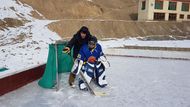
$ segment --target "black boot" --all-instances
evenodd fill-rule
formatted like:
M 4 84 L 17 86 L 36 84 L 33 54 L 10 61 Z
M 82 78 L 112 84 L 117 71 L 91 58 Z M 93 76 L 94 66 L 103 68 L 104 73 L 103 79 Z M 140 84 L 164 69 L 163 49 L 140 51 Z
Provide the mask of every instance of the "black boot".
M 76 76 L 76 75 L 71 72 L 69 76 L 69 84 L 71 87 L 75 87 L 74 83 Z

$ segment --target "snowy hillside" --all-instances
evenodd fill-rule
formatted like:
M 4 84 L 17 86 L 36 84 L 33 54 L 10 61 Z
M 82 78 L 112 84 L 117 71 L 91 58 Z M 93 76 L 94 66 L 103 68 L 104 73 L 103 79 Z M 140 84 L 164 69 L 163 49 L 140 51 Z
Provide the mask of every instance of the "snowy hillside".
M 45 63 L 47 58 L 48 50 L 48 44 L 53 43 L 57 40 L 61 39 L 57 34 L 49 30 L 46 25 L 47 25 L 53 21 L 47 20 L 40 20 L 33 18 L 31 12 L 34 11 L 33 8 L 27 5 L 22 3 L 15 0 L 1 0 L 0 3 L 4 5 L 0 5 L 0 19 L 2 20 L 5 18 L 12 18 L 17 19 L 24 22 L 24 26 L 14 27 L 6 27 L 2 30 L 0 30 L 0 67 L 4 67 L 8 68 L 9 73 L 22 70 L 23 69 Z

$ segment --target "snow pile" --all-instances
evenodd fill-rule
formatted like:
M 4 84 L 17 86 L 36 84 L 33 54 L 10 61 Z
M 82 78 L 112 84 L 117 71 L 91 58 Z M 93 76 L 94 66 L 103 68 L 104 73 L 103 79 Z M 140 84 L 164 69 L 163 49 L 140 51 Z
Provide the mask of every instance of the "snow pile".
M 190 48 L 190 40 L 167 40 L 163 41 L 165 40 L 159 41 L 142 41 L 135 38 L 131 38 L 127 39 L 123 38 L 119 39 L 113 38 L 111 38 L 107 40 L 99 41 L 100 44 L 102 44 L 102 47 L 105 48 L 123 47 L 126 46 L 148 46 L 152 47 L 150 46 L 155 47 L 168 47 L 183 48 Z
M 46 25 L 47 25 L 53 21 L 47 20 L 39 20 L 32 17 L 31 16 L 31 11 L 35 11 L 33 8 L 27 5 L 14 0 L 0 0 L 0 4 L 4 4 L 0 6 L 0 12 L 1 14 L 0 19 L 9 18 L 13 18 L 21 20 L 27 20 L 27 23 L 26 23 L 22 26 L 14 28 L 13 27 L 9 27 L 6 29 L 0 31 L 0 45 L 1 43 L 0 52 L 0 67 L 4 67 L 8 68 L 7 72 L 1 72 L 1 76 L 5 73 L 5 74 L 17 71 L 19 71 L 25 68 L 38 65 L 43 64 L 46 62 L 48 53 L 48 44 L 53 43 L 57 40 L 61 39 L 56 33 L 49 30 Z
M 127 39 L 124 38 L 120 39 L 114 38 L 110 38 L 108 39 L 99 41 L 100 44 L 102 45 L 104 53 L 108 55 L 124 56 L 133 57 L 153 58 L 168 59 L 177 59 L 189 60 L 190 58 L 190 52 L 186 51 L 182 52 L 183 51 L 176 51 L 158 50 L 147 50 L 131 49 L 119 48 L 117 47 L 133 46 L 137 46 L 144 47 L 142 46 L 149 47 L 159 47 L 176 48 L 190 48 L 190 40 L 176 40 L 158 41 L 145 41 L 139 40 L 135 38 L 131 38 Z

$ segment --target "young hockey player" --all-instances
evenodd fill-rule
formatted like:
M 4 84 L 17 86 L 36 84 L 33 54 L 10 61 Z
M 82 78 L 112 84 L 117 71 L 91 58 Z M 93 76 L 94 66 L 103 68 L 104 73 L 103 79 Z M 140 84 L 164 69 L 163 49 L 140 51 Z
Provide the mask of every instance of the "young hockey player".
M 76 59 L 74 65 L 72 69 L 72 73 L 77 74 L 82 71 L 84 76 L 84 78 L 79 78 L 79 89 L 83 90 L 87 90 L 87 88 L 85 84 L 83 79 L 85 78 L 86 82 L 89 83 L 93 78 L 96 81 L 97 85 L 101 87 L 105 87 L 107 84 L 107 82 L 105 78 L 106 77 L 105 72 L 105 67 L 109 66 L 106 58 L 105 57 L 103 52 L 102 51 L 101 45 L 97 43 L 97 38 L 94 36 L 92 36 L 88 43 L 88 44 L 83 45 L 80 50 L 78 56 L 77 61 Z

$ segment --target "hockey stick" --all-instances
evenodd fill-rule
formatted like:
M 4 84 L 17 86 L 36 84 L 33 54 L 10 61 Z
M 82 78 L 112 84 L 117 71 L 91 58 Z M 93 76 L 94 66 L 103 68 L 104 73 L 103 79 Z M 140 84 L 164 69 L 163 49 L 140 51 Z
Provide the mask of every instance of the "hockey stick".
M 90 92 L 91 94 L 96 95 L 94 91 L 88 83 L 85 77 L 84 76 L 83 72 L 81 71 L 79 72 L 81 76 L 82 77 L 84 82 L 86 86 Z
M 80 70 L 79 72 L 81 76 L 82 77 L 85 84 L 91 94 L 97 96 L 105 96 L 107 94 L 104 92 L 98 92 L 94 91 L 90 85 L 87 81 L 82 71 Z
M 83 65 L 83 61 L 80 61 L 78 67 L 77 76 L 79 72 L 79 74 L 80 74 L 86 86 L 90 92 L 91 94 L 95 95 L 95 93 L 88 83 L 82 71 L 81 70 L 81 69 Z

